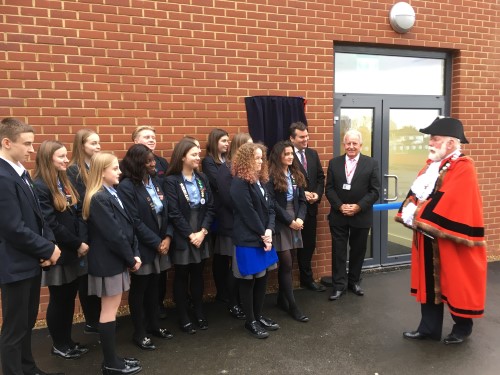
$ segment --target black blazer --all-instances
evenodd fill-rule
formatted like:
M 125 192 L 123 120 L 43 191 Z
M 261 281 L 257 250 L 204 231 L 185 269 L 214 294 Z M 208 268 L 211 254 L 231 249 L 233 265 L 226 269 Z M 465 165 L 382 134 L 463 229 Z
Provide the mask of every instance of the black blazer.
M 41 208 L 45 219 L 54 234 L 55 240 L 61 251 L 61 255 L 57 263 L 59 265 L 71 264 L 79 261 L 77 250 L 84 241 L 80 236 L 81 219 L 75 205 L 67 207 L 65 211 L 59 211 L 55 209 L 53 202 L 53 197 L 46 183 L 40 177 L 33 182 L 39 199 Z
M 201 179 L 202 184 L 205 189 L 205 197 L 206 203 L 200 206 L 198 218 L 197 228 L 192 229 L 190 223 L 191 208 L 187 200 L 181 187 L 184 181 L 182 174 L 178 174 L 167 176 L 166 181 L 166 191 L 169 208 L 169 221 L 173 224 L 174 230 L 172 249 L 177 250 L 183 250 L 188 249 L 190 243 L 189 239 L 189 235 L 194 232 L 202 230 L 201 228 L 209 229 L 214 219 L 215 213 L 213 202 L 213 195 L 211 191 L 208 179 L 202 172 L 194 172 L 197 178 Z
M 69 179 L 71 183 L 78 193 L 79 195 L 79 202 L 81 203 L 83 202 L 86 190 L 86 186 L 84 184 L 79 172 L 79 169 L 77 165 L 73 164 L 74 165 L 70 165 L 67 169 L 67 174 Z
M 331 206 L 329 217 L 330 225 L 335 226 L 348 225 L 359 228 L 368 228 L 372 226 L 373 218 L 373 205 L 379 198 L 380 183 L 379 178 L 379 169 L 377 161 L 370 157 L 361 154 L 354 173 L 351 183 L 351 189 L 347 190 L 343 189 L 343 185 L 347 183 L 345 172 L 345 154 L 330 160 L 327 173 L 326 194 L 328 200 Z M 362 210 L 359 213 L 351 217 L 343 215 L 339 210 L 340 206 L 343 204 L 358 204 Z
M 233 212 L 233 205 L 230 193 L 230 188 L 232 183 L 233 177 L 231 173 L 231 166 L 226 162 L 221 165 L 217 170 L 216 181 L 219 199 L 219 203 L 215 207 L 218 224 L 217 233 L 231 238 L 233 230 L 233 223 L 234 219 Z
M 136 262 L 133 256 L 139 256 L 138 245 L 134 230 L 133 220 L 104 186 L 101 191 L 98 192 L 92 197 L 90 205 L 90 214 L 87 221 L 88 225 L 89 251 L 87 256 L 88 260 L 88 274 L 99 277 L 110 277 L 121 273 L 128 268 L 132 268 Z
M 169 166 L 169 164 L 166 159 L 160 156 L 156 155 L 154 155 L 155 160 L 156 164 L 156 167 L 155 167 L 157 175 L 156 177 L 162 182 L 166 176 L 166 172 Z
M 272 177 L 267 184 L 267 190 L 271 198 L 274 202 L 274 207 L 276 218 L 276 231 L 280 230 L 283 227 L 288 227 L 296 218 L 305 219 L 307 209 L 304 189 L 298 186 L 294 191 L 293 198 L 293 202 L 295 217 L 291 217 L 289 213 L 286 211 L 287 201 L 287 193 L 274 190 L 274 180 Z
M 151 198 L 144 184 L 135 185 L 129 178 L 124 178 L 117 187 L 118 194 L 124 205 L 134 222 L 135 231 L 139 244 L 139 250 L 142 263 L 145 264 L 153 262 L 157 253 L 157 249 L 162 240 L 167 236 L 173 237 L 173 226 L 168 224 L 168 210 L 167 199 L 156 178 L 152 178 L 152 182 L 159 193 L 160 198 L 163 203 L 163 210 L 161 214 L 161 226 L 158 225 L 157 215 Z
M 0 267 L 0 284 L 6 284 L 34 277 L 41 273 L 40 259 L 50 259 L 55 249 L 53 233 L 44 218 L 38 202 L 33 195 L 29 187 L 9 163 L 0 158 L 0 252 L 1 256 Z
M 309 148 L 305 148 L 305 155 L 307 162 L 307 174 L 299 158 L 299 166 L 306 179 L 307 184 L 304 190 L 317 193 L 319 198 L 314 204 L 309 204 L 306 200 L 307 208 L 307 214 L 311 216 L 316 216 L 318 211 L 318 207 L 324 192 L 325 177 L 318 154 L 316 150 Z
M 261 237 L 265 233 L 266 229 L 271 229 L 274 233 L 275 223 L 275 214 L 273 202 L 267 191 L 265 184 L 263 186 L 265 192 L 265 196 L 263 196 L 258 185 L 249 183 L 249 182 L 238 177 L 235 177 L 232 182 L 230 192 L 234 209 L 234 217 L 233 238 L 234 244 L 238 246 L 257 247 L 265 247 Z

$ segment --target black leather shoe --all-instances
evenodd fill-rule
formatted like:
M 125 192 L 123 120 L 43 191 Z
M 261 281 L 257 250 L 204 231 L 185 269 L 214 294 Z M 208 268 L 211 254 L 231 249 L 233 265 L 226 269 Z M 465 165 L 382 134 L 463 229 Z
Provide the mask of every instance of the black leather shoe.
M 318 292 L 322 292 L 326 291 L 326 288 L 322 285 L 315 282 L 312 282 L 308 283 L 301 283 L 301 287 L 309 290 Z
M 183 325 L 182 326 L 182 323 L 180 327 L 182 331 L 187 333 L 190 334 L 194 334 L 196 333 L 196 329 L 195 329 L 193 324 L 190 322 Z
M 84 329 L 84 334 L 99 334 L 99 331 L 97 327 L 87 324 L 85 324 Z
M 418 340 L 422 340 L 430 338 L 428 335 L 421 333 L 418 331 L 408 331 L 403 333 L 403 337 L 407 339 Z
M 101 370 L 103 375 L 131 375 L 139 373 L 142 369 L 142 367 L 140 366 L 132 366 L 125 364 L 125 367 L 122 369 L 109 367 L 102 365 Z
M 229 307 L 229 311 L 231 315 L 232 316 L 237 319 L 241 320 L 245 320 L 246 319 L 246 315 L 242 309 L 239 305 L 235 305 L 231 307 Z
M 51 352 L 52 355 L 58 356 L 62 358 L 70 360 L 74 359 L 78 359 L 81 357 L 82 353 L 78 351 L 71 348 L 68 349 L 63 351 L 58 349 L 57 348 L 53 346 Z
M 148 331 L 148 333 L 156 337 L 163 339 L 172 339 L 174 336 L 171 332 L 164 328 L 159 328 L 158 330 L 154 330 Z
M 268 338 L 269 334 L 257 321 L 253 321 L 251 322 L 245 322 L 245 328 L 249 331 L 252 336 L 257 338 L 259 339 L 263 339 Z
M 271 319 L 263 316 L 260 316 L 257 320 L 265 330 L 270 331 L 274 331 L 279 329 L 280 327 L 278 324 Z
M 133 367 L 140 366 L 140 362 L 139 360 L 135 358 L 130 357 L 128 358 L 123 358 L 124 363 L 129 366 Z
M 197 318 L 197 324 L 200 330 L 207 330 L 208 328 L 208 321 L 204 318 Z
M 353 283 L 355 284 L 350 284 L 348 287 L 351 292 L 359 296 L 363 296 L 364 294 L 364 290 L 360 287 L 359 283 Z
M 134 337 L 133 341 L 137 346 L 143 350 L 146 350 L 151 351 L 156 349 L 156 347 L 153 343 L 151 339 L 149 337 L 145 337 L 141 339 L 135 339 Z
M 304 323 L 309 321 L 309 318 L 298 309 L 291 309 L 289 312 L 293 319 L 300 322 L 304 322 Z
M 463 336 L 451 333 L 443 339 L 443 343 L 446 345 L 455 344 L 460 344 L 464 342 L 467 337 L 468 336 Z
M 330 301 L 334 301 L 339 299 L 340 297 L 346 293 L 346 291 L 344 290 L 338 291 L 340 290 L 334 290 L 330 296 L 329 299 Z
M 75 343 L 73 347 L 71 349 L 75 350 L 76 351 L 80 352 L 81 355 L 88 353 L 89 349 L 85 346 L 79 343 Z

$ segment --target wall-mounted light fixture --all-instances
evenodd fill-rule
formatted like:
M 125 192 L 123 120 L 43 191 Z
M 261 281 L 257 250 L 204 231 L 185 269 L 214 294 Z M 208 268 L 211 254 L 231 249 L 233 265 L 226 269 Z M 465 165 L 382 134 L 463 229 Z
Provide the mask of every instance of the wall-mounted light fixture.
M 409 32 L 415 24 L 415 12 L 411 5 L 405 2 L 399 2 L 394 4 L 390 11 L 390 15 L 389 16 L 390 20 L 390 24 L 394 31 L 401 34 Z

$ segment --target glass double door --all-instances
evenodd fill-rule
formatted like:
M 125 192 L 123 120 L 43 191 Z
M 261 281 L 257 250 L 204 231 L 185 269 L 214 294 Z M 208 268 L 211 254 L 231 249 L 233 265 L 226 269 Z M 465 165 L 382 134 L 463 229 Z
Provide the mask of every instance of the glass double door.
M 344 154 L 343 137 L 346 131 L 353 128 L 359 130 L 363 137 L 362 153 L 373 157 L 379 162 L 381 187 L 380 198 L 375 207 L 374 222 L 371 232 L 369 245 L 365 260 L 365 266 L 380 266 L 407 263 L 410 259 L 412 231 L 395 222 L 394 217 L 400 204 L 405 198 L 414 179 L 425 163 L 428 153 L 428 136 L 420 133 L 419 129 L 426 127 L 439 115 L 444 113 L 444 97 L 438 96 L 371 95 L 343 95 L 335 95 L 335 156 Z

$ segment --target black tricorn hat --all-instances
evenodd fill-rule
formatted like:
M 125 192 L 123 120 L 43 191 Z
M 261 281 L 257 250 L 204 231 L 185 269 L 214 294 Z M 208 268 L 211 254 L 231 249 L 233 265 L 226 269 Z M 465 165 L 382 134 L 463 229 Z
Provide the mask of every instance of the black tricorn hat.
M 427 127 L 419 130 L 419 132 L 426 134 L 442 136 L 446 136 L 453 137 L 459 139 L 461 143 L 465 144 L 469 143 L 464 134 L 463 125 L 461 121 L 457 119 L 449 117 L 438 117 Z

